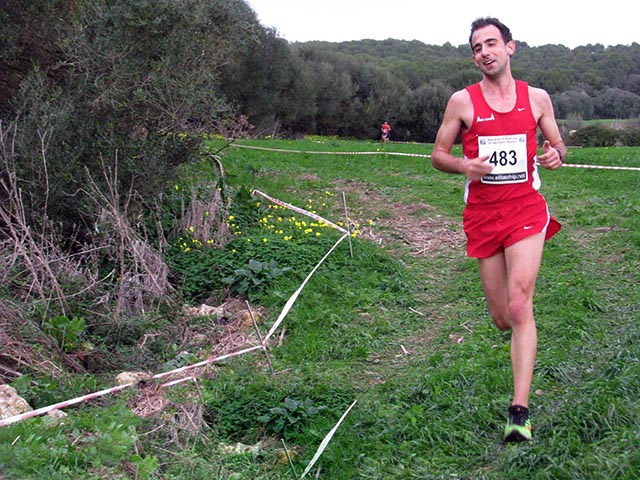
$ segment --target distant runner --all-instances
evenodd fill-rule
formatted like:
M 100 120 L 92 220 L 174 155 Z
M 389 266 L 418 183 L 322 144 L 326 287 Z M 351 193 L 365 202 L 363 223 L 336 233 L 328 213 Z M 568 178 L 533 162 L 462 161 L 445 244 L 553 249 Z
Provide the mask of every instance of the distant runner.
M 391 129 L 390 125 L 385 121 L 382 126 L 381 129 L 381 139 L 382 143 L 385 143 L 389 141 L 389 137 Z

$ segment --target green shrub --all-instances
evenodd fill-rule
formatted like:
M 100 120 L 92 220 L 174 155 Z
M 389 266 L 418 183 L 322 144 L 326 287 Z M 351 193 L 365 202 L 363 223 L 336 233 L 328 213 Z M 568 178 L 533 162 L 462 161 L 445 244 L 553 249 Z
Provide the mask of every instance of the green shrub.
M 313 400 L 308 398 L 303 401 L 298 401 L 288 397 L 284 399 L 284 406 L 270 408 L 268 413 L 259 417 L 258 420 L 266 424 L 268 430 L 275 434 L 280 435 L 286 434 L 289 430 L 298 430 L 304 427 L 306 420 L 316 415 L 327 408 L 326 406 L 315 406 Z
M 83 334 L 86 329 L 86 324 L 84 319 L 76 316 L 69 318 L 66 316 L 63 315 L 52 318 L 43 324 L 45 332 L 55 338 L 61 348 L 66 351 L 78 348 Z
M 621 143 L 625 146 L 640 146 L 640 127 L 627 127 L 619 132 L 619 138 Z
M 253 293 L 263 291 L 271 281 L 282 275 L 291 268 L 288 267 L 280 268 L 275 260 L 271 260 L 268 262 L 261 262 L 252 258 L 248 263 L 248 268 L 241 268 L 234 270 L 232 275 L 221 279 L 224 283 L 230 286 L 231 292 L 233 294 L 245 295 L 251 298 Z
M 583 147 L 607 147 L 615 145 L 618 139 L 618 133 L 612 128 L 601 125 L 590 125 L 579 129 L 571 134 L 569 141 L 569 144 Z

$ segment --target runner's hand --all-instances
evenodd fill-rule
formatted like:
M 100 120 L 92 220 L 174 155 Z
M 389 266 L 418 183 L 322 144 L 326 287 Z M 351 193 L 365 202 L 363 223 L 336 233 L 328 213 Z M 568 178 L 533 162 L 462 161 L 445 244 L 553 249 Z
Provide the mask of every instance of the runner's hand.
M 480 180 L 484 176 L 492 171 L 493 167 L 488 161 L 489 156 L 483 156 L 472 159 L 466 159 L 464 162 L 465 170 L 465 174 L 469 180 Z
M 542 155 L 538 155 L 537 160 L 540 166 L 552 170 L 556 169 L 562 166 L 562 161 L 558 152 L 557 149 L 553 148 L 548 140 L 545 140 L 542 147 L 543 151 Z

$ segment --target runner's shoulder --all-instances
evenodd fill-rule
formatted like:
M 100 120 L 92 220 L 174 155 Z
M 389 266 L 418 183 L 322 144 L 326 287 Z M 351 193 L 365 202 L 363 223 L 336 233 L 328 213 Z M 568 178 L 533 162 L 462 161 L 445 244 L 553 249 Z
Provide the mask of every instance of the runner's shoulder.
M 457 116 L 463 116 L 466 111 L 473 108 L 471 98 L 468 92 L 465 89 L 454 92 L 449 99 L 447 106 L 447 110 L 451 113 Z
M 539 103 L 543 103 L 550 102 L 550 96 L 546 90 L 538 87 L 534 87 L 529 85 L 529 96 L 531 101 Z

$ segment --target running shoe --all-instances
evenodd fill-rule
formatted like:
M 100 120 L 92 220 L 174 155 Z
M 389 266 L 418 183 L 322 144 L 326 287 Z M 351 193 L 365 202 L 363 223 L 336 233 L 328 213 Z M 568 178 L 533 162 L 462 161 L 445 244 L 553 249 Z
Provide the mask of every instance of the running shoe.
M 511 405 L 508 409 L 508 422 L 505 428 L 504 439 L 505 442 L 519 442 L 531 440 L 531 423 L 529 419 L 529 409 L 520 405 Z

